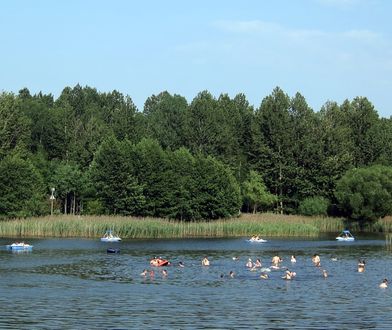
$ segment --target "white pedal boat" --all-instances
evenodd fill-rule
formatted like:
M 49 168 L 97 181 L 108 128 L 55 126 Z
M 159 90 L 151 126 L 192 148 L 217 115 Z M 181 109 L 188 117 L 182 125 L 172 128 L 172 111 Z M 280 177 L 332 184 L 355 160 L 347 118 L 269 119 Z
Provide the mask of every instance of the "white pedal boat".
M 117 242 L 121 241 L 121 238 L 118 236 L 113 234 L 112 230 L 108 230 L 108 232 L 107 230 L 102 238 L 101 236 L 101 241 L 104 242 Z
M 349 230 L 343 230 L 341 234 L 337 237 L 336 236 L 336 240 L 341 241 L 354 241 L 355 239 L 353 235 L 351 234 Z

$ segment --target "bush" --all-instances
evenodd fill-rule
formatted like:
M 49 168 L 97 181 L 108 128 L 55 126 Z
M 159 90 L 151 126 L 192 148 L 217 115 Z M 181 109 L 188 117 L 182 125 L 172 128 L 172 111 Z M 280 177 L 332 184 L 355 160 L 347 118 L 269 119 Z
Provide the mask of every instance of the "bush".
M 329 202 L 326 198 L 317 196 L 313 197 L 310 197 L 303 200 L 300 204 L 299 209 L 299 213 L 303 215 L 311 216 L 322 215 L 326 217 L 329 204 Z
M 86 201 L 84 211 L 83 209 L 83 214 L 96 215 L 100 215 L 104 214 L 104 208 L 102 202 L 99 200 L 88 200 L 90 201 Z
M 346 216 L 352 219 L 362 221 L 369 221 L 376 220 L 392 213 L 392 167 L 380 166 L 372 166 L 370 167 L 353 169 L 348 171 L 337 183 L 335 194 L 339 204 L 339 207 Z

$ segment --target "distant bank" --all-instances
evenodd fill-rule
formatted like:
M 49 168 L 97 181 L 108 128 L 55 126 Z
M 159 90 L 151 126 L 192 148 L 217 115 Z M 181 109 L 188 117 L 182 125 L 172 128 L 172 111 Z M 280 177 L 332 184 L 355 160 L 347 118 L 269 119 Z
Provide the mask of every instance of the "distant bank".
M 63 216 L 63 215 L 34 218 L 7 220 L 0 221 L 0 237 L 54 237 L 65 238 L 70 237 L 93 238 L 101 237 L 107 229 L 113 229 L 122 239 L 141 238 L 174 238 L 211 237 L 219 238 L 232 237 L 245 237 L 255 235 L 270 237 L 316 237 L 321 234 L 328 233 L 337 233 L 349 226 L 353 231 L 380 232 L 388 233 L 392 232 L 392 216 L 379 220 L 371 225 L 361 228 L 355 223 L 349 224 L 341 218 L 293 216 L 265 213 L 261 214 L 244 214 L 236 218 L 197 222 L 184 222 L 164 219 L 109 216 Z

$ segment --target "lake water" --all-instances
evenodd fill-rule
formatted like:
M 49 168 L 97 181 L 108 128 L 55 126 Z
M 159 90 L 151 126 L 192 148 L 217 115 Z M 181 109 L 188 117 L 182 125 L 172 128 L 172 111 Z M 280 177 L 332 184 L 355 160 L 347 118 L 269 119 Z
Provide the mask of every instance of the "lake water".
M 353 242 L 337 242 L 329 238 L 315 240 L 303 239 L 271 239 L 266 243 L 250 243 L 243 239 L 134 240 L 124 241 L 120 243 L 102 243 L 97 240 L 69 239 L 32 239 L 27 241 L 35 246 L 31 253 L 13 253 L 5 250 L 4 245 L 11 243 L 13 239 L 0 239 L 0 329 L 7 329 L 197 329 L 305 329 L 392 329 L 392 285 L 386 289 L 379 289 L 378 284 L 386 277 L 392 280 L 392 251 L 382 238 L 363 238 Z M 284 269 L 271 271 L 267 280 L 259 279 L 260 271 L 251 272 L 244 266 L 248 258 L 260 258 L 265 266 L 270 266 L 270 259 L 277 254 L 283 258 L 283 265 L 298 273 L 293 281 L 282 280 Z M 139 276 L 143 269 L 149 269 L 149 259 L 154 256 L 166 257 L 173 265 L 164 268 L 169 272 L 167 277 L 162 276 L 162 268 L 155 268 L 154 278 Z M 312 265 L 311 258 L 316 252 L 321 256 L 321 270 Z M 366 258 L 366 272 L 357 273 L 358 258 Z M 121 254 L 106 254 L 107 247 L 120 247 Z M 211 263 L 210 267 L 201 267 L 201 259 L 207 255 Z M 297 263 L 292 265 L 289 258 L 294 253 L 297 257 Z M 322 269 L 326 269 L 330 275 L 327 279 L 322 276 Z M 235 271 L 235 278 L 228 278 L 229 271 Z M 185 264 L 184 269 L 177 266 L 179 260 Z M 239 260 L 234 261 L 233 256 L 239 256 Z

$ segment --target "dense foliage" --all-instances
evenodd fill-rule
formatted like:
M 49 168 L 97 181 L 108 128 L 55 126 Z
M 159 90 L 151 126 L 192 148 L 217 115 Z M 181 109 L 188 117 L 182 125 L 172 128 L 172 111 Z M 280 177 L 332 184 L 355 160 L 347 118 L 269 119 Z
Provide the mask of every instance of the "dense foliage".
M 338 181 L 336 191 L 336 196 L 346 216 L 358 220 L 365 221 L 374 220 L 387 215 L 392 214 L 392 168 L 383 166 L 373 166 L 373 167 L 354 169 L 349 171 Z
M 40 93 L 32 96 L 26 87 L 17 94 L 2 92 L 0 98 L 0 216 L 22 216 L 46 214 L 50 212 L 50 188 L 55 188 L 54 212 L 69 214 L 109 214 L 165 217 L 185 220 L 210 219 L 232 216 L 242 212 L 272 211 L 288 214 L 318 212 L 315 208 L 338 204 L 340 211 L 353 218 L 375 218 L 390 213 L 389 209 L 372 208 L 368 202 L 373 191 L 377 198 L 387 201 L 392 189 L 390 185 L 382 185 L 378 165 L 392 166 L 392 119 L 380 118 L 370 101 L 363 97 L 344 101 L 341 105 L 328 101 L 317 113 L 310 108 L 301 93 L 290 97 L 278 87 L 262 100 L 258 109 L 251 106 L 242 93 L 231 98 L 225 93 L 216 98 L 207 91 L 200 92 L 189 104 L 184 97 L 163 92 L 148 98 L 142 111 L 138 110 L 131 98 L 116 91 L 101 93 L 94 88 L 77 86 L 66 87 L 58 98 Z M 360 173 L 365 188 L 355 192 L 349 185 L 357 176 L 349 173 Z M 370 174 L 362 175 L 362 169 Z M 359 194 L 364 202 L 358 202 Z

